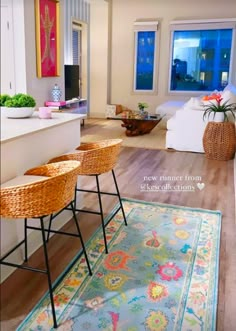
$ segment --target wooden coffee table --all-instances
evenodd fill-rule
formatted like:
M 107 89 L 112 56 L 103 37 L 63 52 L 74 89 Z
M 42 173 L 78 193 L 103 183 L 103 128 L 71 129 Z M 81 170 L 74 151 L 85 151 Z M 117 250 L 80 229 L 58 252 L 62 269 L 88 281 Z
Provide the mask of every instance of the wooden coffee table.
M 121 114 L 118 115 L 113 117 L 108 117 L 108 119 L 119 120 L 123 122 L 121 126 L 126 128 L 126 134 L 128 137 L 142 135 L 150 133 L 155 126 L 161 121 L 164 116 L 158 115 L 149 115 L 148 117 L 144 118 L 128 118 Z

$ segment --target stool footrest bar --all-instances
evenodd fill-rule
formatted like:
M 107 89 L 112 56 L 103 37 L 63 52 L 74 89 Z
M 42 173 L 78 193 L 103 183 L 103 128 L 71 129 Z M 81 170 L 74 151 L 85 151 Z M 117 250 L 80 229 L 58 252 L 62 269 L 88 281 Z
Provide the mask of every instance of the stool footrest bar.
M 11 249 L 11 250 L 1 257 L 0 262 L 3 263 L 1 262 L 5 259 L 19 247 L 26 241 L 24 240 L 23 240 L 20 242 Z
M 99 194 L 98 193 L 106 195 L 117 196 L 119 195 L 117 193 L 107 192 L 100 191 L 100 192 L 94 190 L 90 190 L 80 189 L 77 188 L 76 191 L 83 192 L 91 193 L 95 193 Z
M 37 272 L 46 274 L 47 272 L 46 270 L 35 268 L 27 266 L 21 265 L 14 263 L 9 262 L 1 261 L 1 264 L 14 267 L 27 270 Z
M 79 237 L 79 235 L 77 234 L 65 232 L 64 231 L 44 229 L 45 232 L 50 232 L 58 234 L 66 235 L 75 237 Z M 30 226 L 27 227 L 30 229 L 37 230 L 41 230 L 41 229 L 36 227 Z

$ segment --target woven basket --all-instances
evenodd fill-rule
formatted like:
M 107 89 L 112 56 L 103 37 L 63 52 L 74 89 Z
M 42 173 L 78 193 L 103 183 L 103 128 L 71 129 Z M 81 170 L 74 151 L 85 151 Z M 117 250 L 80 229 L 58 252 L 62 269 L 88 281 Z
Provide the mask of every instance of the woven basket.
M 47 215 L 49 215 L 62 209 L 72 201 L 74 197 L 74 191 L 80 166 L 80 162 L 72 161 L 65 162 L 61 162 L 44 165 L 30 169 L 24 175 L 46 176 L 45 180 L 27 184 L 12 186 L 1 188 L 0 212 L 1 216 L 8 218 L 26 218 L 41 217 Z
M 220 123 L 214 122 L 209 122 L 206 127 L 203 138 L 203 145 L 206 156 L 209 159 L 226 161 L 234 158 L 236 146 L 235 124 L 230 122 L 224 122 Z
M 81 144 L 81 146 L 77 147 L 75 153 L 66 154 L 56 157 L 50 160 L 49 163 L 53 162 L 57 162 L 69 160 L 75 160 L 81 162 L 81 166 L 79 169 L 79 175 L 92 175 L 101 174 L 112 170 L 116 163 L 118 159 L 122 141 L 121 139 L 108 139 L 106 140 L 102 140 L 100 141 Z

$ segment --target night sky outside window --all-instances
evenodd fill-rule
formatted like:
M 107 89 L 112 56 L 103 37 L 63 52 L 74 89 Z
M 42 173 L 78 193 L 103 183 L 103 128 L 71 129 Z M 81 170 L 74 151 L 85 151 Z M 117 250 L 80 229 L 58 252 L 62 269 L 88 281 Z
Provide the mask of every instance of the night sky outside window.
M 144 31 L 140 32 L 137 32 L 137 47 L 136 70 L 136 81 L 135 90 L 153 90 L 153 86 L 154 84 L 153 80 L 154 74 L 154 67 L 155 45 L 155 31 Z
M 145 92 L 156 93 L 157 88 L 156 84 L 157 70 L 157 61 L 158 63 L 157 54 L 158 28 L 158 21 L 153 19 L 154 20 L 142 20 L 134 22 L 135 41 L 134 50 L 134 65 L 133 88 L 133 92 Z
M 213 24 L 205 22 L 200 22 L 193 24 L 189 23 L 175 24 L 172 28 L 172 37 L 170 67 L 169 91 L 206 91 L 221 90 L 230 82 L 230 78 L 232 71 L 232 61 L 234 49 L 233 45 L 235 37 L 235 22 L 217 22 Z

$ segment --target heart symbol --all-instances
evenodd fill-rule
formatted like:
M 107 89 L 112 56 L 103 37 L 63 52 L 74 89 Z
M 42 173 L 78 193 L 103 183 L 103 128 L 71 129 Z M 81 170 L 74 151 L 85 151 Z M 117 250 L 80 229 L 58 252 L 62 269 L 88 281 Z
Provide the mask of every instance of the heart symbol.
M 200 190 L 204 189 L 205 185 L 204 183 L 197 183 L 197 186 L 199 190 Z

